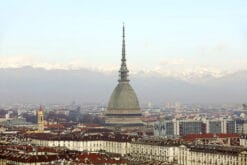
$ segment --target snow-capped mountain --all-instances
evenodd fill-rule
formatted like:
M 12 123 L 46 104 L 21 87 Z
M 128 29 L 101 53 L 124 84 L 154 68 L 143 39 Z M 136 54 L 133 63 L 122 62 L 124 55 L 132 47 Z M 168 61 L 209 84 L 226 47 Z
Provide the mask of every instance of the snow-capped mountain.
M 8 68 L 0 69 L 0 102 L 35 102 L 39 103 L 54 102 L 70 103 L 73 99 L 79 102 L 98 102 L 107 103 L 108 100 L 113 89 L 117 83 L 118 75 L 118 71 L 102 71 L 87 69 L 70 70 L 56 69 L 51 69 L 49 70 L 41 68 L 25 67 L 19 68 Z M 134 73 L 130 73 L 130 82 L 135 90 L 141 103 L 150 101 L 159 103 L 163 103 L 167 101 L 196 102 L 246 102 L 247 98 L 247 71 L 241 71 L 233 73 L 213 73 L 206 71 L 198 72 L 185 72 L 177 75 L 165 74 L 161 72 L 153 71 L 139 71 Z

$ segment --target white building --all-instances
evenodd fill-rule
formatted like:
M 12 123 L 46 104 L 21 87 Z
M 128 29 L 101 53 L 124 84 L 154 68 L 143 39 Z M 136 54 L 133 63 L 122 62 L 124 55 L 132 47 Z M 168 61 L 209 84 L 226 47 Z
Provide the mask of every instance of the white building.
M 93 152 L 102 151 L 124 155 L 128 154 L 129 153 L 130 147 L 130 141 L 132 141 L 132 138 L 136 138 L 134 136 L 109 134 L 96 134 L 92 135 L 70 136 L 57 136 L 54 138 L 50 137 L 48 137 L 52 135 L 47 134 L 47 136 L 41 136 L 31 137 L 31 143 L 36 145 L 54 147 L 63 147 L 67 148 L 71 150 L 84 151 Z
M 247 163 L 247 153 L 246 148 L 238 147 L 215 146 L 211 145 L 205 146 L 207 145 L 197 145 L 193 146 L 193 145 L 189 146 L 181 145 L 179 148 L 178 160 L 178 164 L 181 165 L 214 165 L 212 164 L 219 165 L 246 165 Z
M 140 139 L 140 140 L 132 142 L 131 142 L 129 155 L 134 158 L 141 160 L 157 160 L 163 162 L 171 163 L 175 163 L 178 162 L 177 152 L 178 153 L 179 152 L 178 147 L 180 143 L 177 141 L 168 139 L 164 140 L 160 139 L 154 140 L 156 139 Z
M 112 153 L 121 154 L 122 156 L 126 156 L 131 159 L 145 161 L 151 161 L 156 160 L 162 162 L 183 165 L 213 165 L 211 164 L 220 165 L 247 165 L 247 148 L 242 147 L 227 146 L 219 145 L 189 145 L 184 143 L 178 139 L 152 138 L 138 138 L 137 136 L 133 136 L 121 134 L 107 133 L 99 133 L 97 134 L 85 135 L 77 134 L 73 135 L 73 134 L 57 136 L 54 137 L 50 134 L 40 134 L 28 135 L 27 140 L 31 139 L 31 143 L 42 146 L 59 147 L 65 147 L 71 150 L 94 152 L 98 152 L 102 151 Z M 246 147 L 247 144 L 246 136 L 241 138 L 240 144 Z
M 63 135 L 59 136 L 48 134 L 33 134 L 29 135 L 27 140 L 31 140 L 31 143 L 37 145 L 41 146 L 58 147 L 63 147 L 67 148 L 71 150 L 83 151 L 94 152 L 98 152 L 102 151 L 112 153 L 121 154 L 122 156 L 126 155 L 142 160 L 156 160 L 173 163 L 171 162 L 177 162 L 178 146 L 181 144 L 179 140 L 174 139 L 154 138 L 141 139 L 136 136 L 125 135 L 121 134 L 105 133 L 99 133 L 101 134 L 85 135 L 78 135 L 80 136 L 72 135 L 67 136 Z
M 247 147 L 247 134 L 243 135 L 240 137 L 240 146 L 245 147 Z

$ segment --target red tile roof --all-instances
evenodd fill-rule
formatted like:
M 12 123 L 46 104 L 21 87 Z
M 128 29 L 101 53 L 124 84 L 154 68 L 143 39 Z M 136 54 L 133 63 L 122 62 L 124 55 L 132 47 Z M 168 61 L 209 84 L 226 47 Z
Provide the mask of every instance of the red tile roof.
M 49 162 L 59 160 L 64 160 L 71 161 L 75 163 L 94 164 L 116 164 L 125 163 L 128 161 L 123 159 L 122 160 L 119 156 L 116 158 L 114 158 L 109 155 L 101 153 L 91 153 L 75 151 L 63 150 L 56 150 L 55 148 L 47 147 L 43 147 L 21 146 L 9 146 L 5 145 L 7 146 L 0 146 L 0 159 L 3 159 L 16 162 L 32 163 L 37 162 Z M 29 152 L 34 152 L 34 148 L 36 153 L 37 152 L 43 152 L 43 154 L 32 154 Z M 44 154 L 47 153 L 51 153 L 49 152 L 53 152 L 56 154 Z
M 131 139 L 135 139 L 139 138 L 138 136 L 122 134 L 118 133 L 105 132 L 99 133 L 96 130 L 95 134 L 94 132 L 86 133 L 88 132 L 84 132 L 84 134 L 81 134 L 81 132 L 77 132 L 66 134 L 60 134 L 42 133 L 24 134 L 23 136 L 26 138 L 36 139 L 43 140 L 65 140 L 70 141 L 68 140 L 75 141 L 89 141 L 102 140 L 109 141 L 128 142 L 133 140 Z
M 239 138 L 239 135 L 238 134 L 230 133 L 221 133 L 215 134 L 211 133 L 208 133 L 204 134 L 190 134 L 183 136 L 183 139 L 187 141 L 192 141 L 196 139 L 205 139 L 220 138 Z

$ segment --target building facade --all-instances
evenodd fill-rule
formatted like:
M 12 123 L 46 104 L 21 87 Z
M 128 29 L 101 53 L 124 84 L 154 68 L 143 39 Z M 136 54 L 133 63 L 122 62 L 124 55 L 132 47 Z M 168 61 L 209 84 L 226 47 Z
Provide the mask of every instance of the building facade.
M 173 121 L 169 120 L 167 120 L 160 122 L 156 122 L 154 125 L 154 135 L 159 136 L 169 137 L 173 137 L 175 134 L 174 130 L 175 130 L 174 126 L 175 126 Z
M 213 165 L 211 164 L 220 165 L 246 165 L 247 161 L 247 154 L 246 149 L 245 149 L 238 147 L 215 146 L 209 145 L 208 146 L 204 145 L 202 146 L 198 145 L 194 146 L 194 145 L 189 146 L 181 145 L 179 148 L 178 160 L 178 164 L 181 165 Z
M 206 127 L 206 133 L 216 133 L 214 134 L 218 133 L 222 133 L 223 131 L 223 122 L 220 120 L 208 120 L 207 119 L 206 124 L 207 129 Z
M 160 121 L 155 123 L 154 126 L 154 135 L 157 136 L 163 136 L 167 137 L 178 136 L 183 136 L 189 134 L 200 134 L 205 133 L 206 130 L 205 125 L 202 121 L 194 120 L 170 120 L 168 121 Z
M 39 132 L 43 132 L 44 130 L 44 115 L 42 107 L 40 106 L 39 110 L 37 111 L 37 115 L 38 129 Z
M 189 119 L 191 120 L 169 120 L 159 121 L 154 124 L 154 135 L 157 136 L 171 137 L 175 136 L 184 136 L 190 134 L 198 134 L 211 133 L 215 134 L 220 133 L 245 133 L 247 129 L 247 122 L 243 122 L 236 124 L 237 123 L 235 120 L 229 119 L 221 119 L 201 120 L 193 120 Z
M 151 160 L 155 160 L 166 163 L 182 165 L 210 165 L 214 164 L 221 165 L 247 165 L 247 148 L 243 147 L 230 146 L 224 145 L 205 145 L 207 144 L 202 145 L 193 143 L 194 144 L 185 143 L 179 139 L 155 138 L 141 138 L 125 135 L 116 135 L 112 134 L 102 135 L 89 135 L 77 137 L 73 135 L 69 137 L 62 137 L 58 139 L 59 137 L 54 138 L 50 135 L 48 135 L 41 137 L 40 134 L 37 136 L 28 136 L 29 141 L 37 146 L 60 147 L 64 147 L 71 150 L 75 151 L 96 152 L 103 152 L 119 154 L 130 159 L 149 161 Z
M 168 139 L 169 140 L 153 139 L 142 139 L 137 141 L 131 142 L 130 146 L 129 155 L 131 155 L 132 158 L 135 158 L 141 160 L 155 160 L 168 163 L 177 163 L 178 161 L 177 153 L 179 152 L 179 147 L 178 149 L 179 143 L 179 141 L 172 140 Z
M 245 147 L 247 147 L 247 134 L 244 134 L 240 136 L 240 146 Z

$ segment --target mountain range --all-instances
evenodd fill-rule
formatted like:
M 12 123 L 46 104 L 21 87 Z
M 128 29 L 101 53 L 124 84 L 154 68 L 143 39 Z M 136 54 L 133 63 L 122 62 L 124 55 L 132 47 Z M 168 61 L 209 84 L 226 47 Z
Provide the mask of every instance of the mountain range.
M 37 103 L 41 104 L 50 103 L 69 103 L 73 101 L 81 103 L 101 103 L 106 105 L 113 90 L 117 84 L 118 76 L 118 71 L 102 72 L 94 70 L 86 69 L 71 70 L 55 69 L 49 70 L 27 66 L 28 67 L 14 68 L 4 68 L 0 69 L 0 103 Z M 145 104 L 150 101 L 157 104 L 163 104 L 166 102 L 174 102 L 176 101 L 184 103 L 242 103 L 247 102 L 247 71 L 240 71 L 233 73 L 226 74 L 220 77 L 215 77 L 207 74 L 205 77 L 199 76 L 198 77 L 194 76 L 193 80 L 189 79 L 181 79 L 177 77 L 167 76 L 163 76 L 154 72 L 145 73 L 140 71 L 130 75 L 130 83 L 135 90 L 141 104 Z

